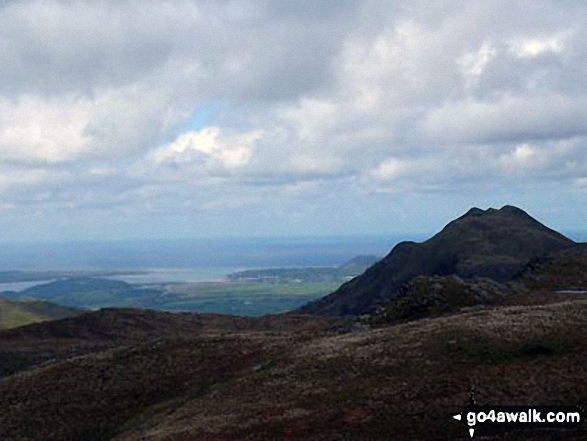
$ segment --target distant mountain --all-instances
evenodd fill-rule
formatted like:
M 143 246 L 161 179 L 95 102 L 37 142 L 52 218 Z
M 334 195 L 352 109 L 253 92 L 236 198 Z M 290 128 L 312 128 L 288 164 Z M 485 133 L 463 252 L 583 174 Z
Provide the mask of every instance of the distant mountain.
M 0 297 L 0 329 L 7 329 L 21 326 L 33 323 L 70 317 L 77 315 L 83 312 L 82 310 L 62 306 L 50 302 L 31 300 L 24 300 L 20 301 L 8 299 Z
M 122 281 L 103 278 L 82 276 L 76 277 L 61 278 L 47 283 L 36 285 L 18 292 L 12 291 L 7 291 L 0 293 L 4 297 L 15 299 L 38 299 L 76 308 L 96 308 L 113 306 L 124 307 L 132 306 L 139 307 L 144 304 L 144 299 L 161 296 L 161 291 L 156 289 L 139 287 Z
M 342 285 L 339 289 L 323 298 L 306 305 L 299 310 L 305 313 L 330 316 L 359 315 L 372 312 L 384 303 L 395 297 L 403 284 L 418 276 L 441 276 L 454 275 L 465 278 L 482 277 L 501 282 L 509 281 L 529 262 L 549 252 L 565 249 L 575 245 L 574 241 L 547 227 L 517 207 L 505 206 L 499 210 L 491 208 L 487 210 L 473 208 L 464 215 L 446 225 L 439 233 L 422 243 L 404 242 L 397 244 L 388 255 L 359 276 Z
M 275 282 L 280 283 L 303 282 L 336 282 L 340 283 L 360 274 L 380 259 L 379 257 L 370 255 L 359 255 L 336 267 L 307 267 L 253 269 L 240 271 L 227 275 L 227 279 L 234 282 L 241 282 L 245 281 L 254 282 Z
M 339 266 L 338 269 L 345 272 L 359 274 L 382 258 L 381 257 L 370 255 L 360 255 L 353 258 Z

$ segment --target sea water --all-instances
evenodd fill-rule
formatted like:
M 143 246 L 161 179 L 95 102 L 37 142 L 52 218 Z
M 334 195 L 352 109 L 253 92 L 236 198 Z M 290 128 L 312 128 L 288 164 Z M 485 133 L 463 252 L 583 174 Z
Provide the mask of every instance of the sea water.
M 44 271 L 49 270 L 61 271 L 100 270 L 109 271 L 140 270 L 144 273 L 124 276 L 124 280 L 134 283 L 194 282 L 222 279 L 226 275 L 239 269 L 317 266 L 337 266 L 358 255 L 385 255 L 400 238 L 391 236 L 334 236 L 326 237 L 250 238 L 222 238 L 171 240 L 84 242 L 8 244 L 0 245 L 0 270 Z

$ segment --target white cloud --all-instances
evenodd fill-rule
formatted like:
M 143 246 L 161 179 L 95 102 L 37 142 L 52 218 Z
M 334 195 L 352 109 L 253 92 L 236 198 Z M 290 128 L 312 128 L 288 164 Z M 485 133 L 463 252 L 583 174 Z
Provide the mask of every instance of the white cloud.
M 464 68 L 466 74 L 473 76 L 478 76 L 482 74 L 490 60 L 496 55 L 496 49 L 488 42 L 484 42 L 482 46 L 475 52 L 468 53 L 462 56 L 457 62 L 459 64 Z
M 70 161 L 88 152 L 89 138 L 84 132 L 89 119 L 90 111 L 90 104 L 86 101 L 69 97 L 59 100 L 55 99 L 47 101 L 31 96 L 24 96 L 15 102 L 6 99 L 0 100 L 0 157 L 5 160 L 56 163 Z
M 306 141 L 318 137 L 327 132 L 335 126 L 339 118 L 337 114 L 341 111 L 340 107 L 334 103 L 321 100 L 303 98 L 299 104 L 294 106 L 288 106 L 280 111 L 279 116 L 285 124 L 293 126 L 300 141 Z
M 565 40 L 569 35 L 569 31 L 568 32 L 545 38 L 538 38 L 520 39 L 516 41 L 509 42 L 509 51 L 516 56 L 520 58 L 533 58 L 543 54 L 553 53 L 554 54 L 560 54 L 565 48 Z
M 343 89 L 341 93 L 350 95 L 351 105 L 355 110 L 372 113 L 382 106 L 386 108 L 418 106 L 438 93 L 452 87 L 453 76 L 445 76 L 441 79 L 442 73 L 448 73 L 450 66 L 449 56 L 453 49 L 445 45 L 447 38 L 442 32 L 437 34 L 414 20 L 400 20 L 383 29 L 379 35 L 351 35 L 344 43 L 340 58 L 339 80 Z
M 405 161 L 401 161 L 396 158 L 389 158 L 379 164 L 371 173 L 375 178 L 382 180 L 390 180 L 398 177 L 405 173 L 409 169 L 409 165 Z
M 263 134 L 260 130 L 231 135 L 224 135 L 219 127 L 212 126 L 204 128 L 198 131 L 193 131 L 182 134 L 174 142 L 153 151 L 149 154 L 149 161 L 156 167 L 168 167 L 167 171 L 173 173 L 184 173 L 191 174 L 195 172 L 204 175 L 208 172 L 212 175 L 245 167 L 249 163 L 257 142 L 262 138 Z
M 467 53 L 457 60 L 457 64 L 462 67 L 465 79 L 466 88 L 471 88 L 477 86 L 479 82 L 479 78 L 483 73 L 491 60 L 497 53 L 496 49 L 492 46 L 490 42 L 484 42 L 482 46 L 477 51 L 473 52 Z
M 516 146 L 513 150 L 499 157 L 499 161 L 502 167 L 507 171 L 515 171 L 521 168 L 527 168 L 535 166 L 540 162 L 541 156 L 536 148 L 528 144 L 521 144 Z
M 516 162 L 527 163 L 531 162 L 533 157 L 534 159 L 537 155 L 537 150 L 531 146 L 527 144 L 521 144 L 523 145 L 518 145 L 515 149 L 511 154 L 506 156 L 506 159 L 516 161 Z
M 218 127 L 204 128 L 198 132 L 190 132 L 183 134 L 172 143 L 164 148 L 160 149 L 153 154 L 154 160 L 159 163 L 178 157 L 187 152 L 192 151 L 199 152 L 207 155 L 211 155 L 219 150 L 218 139 L 220 132 Z

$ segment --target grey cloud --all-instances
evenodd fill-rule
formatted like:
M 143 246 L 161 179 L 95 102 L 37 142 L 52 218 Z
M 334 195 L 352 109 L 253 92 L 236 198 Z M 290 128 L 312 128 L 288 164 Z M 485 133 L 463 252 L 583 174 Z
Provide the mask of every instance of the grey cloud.
M 540 96 L 523 95 L 519 96 L 507 96 L 494 102 L 465 101 L 450 103 L 432 110 L 423 122 L 423 127 L 429 142 L 437 142 L 488 143 L 519 142 L 550 139 L 564 139 L 587 134 L 587 100 L 557 95 Z
M 12 3 L 3 6 L 0 21 L 1 39 L 5 42 L 0 50 L 0 93 L 12 96 L 27 93 L 50 95 L 65 93 L 81 93 L 91 95 L 101 88 L 115 88 L 135 83 L 152 74 L 169 62 L 197 64 L 202 68 L 202 82 L 194 87 L 198 96 L 247 100 L 293 99 L 302 92 L 315 90 L 327 83 L 330 68 L 329 61 L 337 52 L 338 44 L 347 32 L 354 16 L 351 2 L 332 4 L 298 3 L 251 3 L 252 17 L 269 17 L 255 21 L 242 14 L 235 14 L 233 9 L 244 6 L 247 2 L 178 2 L 173 4 L 156 2 L 53 2 Z M 298 14 L 297 20 L 290 19 Z
M 64 2 L 45 2 L 21 2 L 5 5 L 1 10 L 0 21 L 1 37 L 4 42 L 0 51 L 0 91 L 14 96 L 22 93 L 47 94 L 52 95 L 70 92 L 92 94 L 96 88 L 122 85 L 134 82 L 160 65 L 169 57 L 178 36 L 187 37 L 196 20 L 193 11 L 183 7 L 188 3 L 179 3 L 175 9 L 152 2 Z
M 263 2 L 266 8 L 269 13 L 287 19 L 295 19 L 304 22 L 316 20 L 333 19 L 348 19 L 348 15 L 356 14 L 360 6 L 361 2 L 350 0 L 323 0 L 318 2 L 310 0 L 288 0 L 276 2 L 270 0 Z

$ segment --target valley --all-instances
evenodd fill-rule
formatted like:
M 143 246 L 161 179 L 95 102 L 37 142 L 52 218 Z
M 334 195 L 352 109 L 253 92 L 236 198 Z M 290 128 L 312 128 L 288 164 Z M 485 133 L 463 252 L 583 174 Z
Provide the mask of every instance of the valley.
M 254 269 L 232 272 L 223 277 L 222 269 L 180 270 L 175 269 L 116 271 L 27 272 L 23 271 L 6 273 L 5 279 L 33 284 L 20 290 L 0 292 L 0 297 L 13 302 L 14 307 L 20 305 L 14 301 L 36 301 L 49 302 L 71 308 L 95 310 L 108 307 L 129 308 L 147 308 L 168 311 L 185 311 L 226 314 L 241 316 L 258 316 L 287 312 L 330 293 L 346 281 L 364 271 L 369 265 L 378 259 L 373 256 L 359 256 L 339 266 Z M 36 321 L 22 313 L 20 319 L 9 321 L 0 314 L 0 326 L 9 327 Z M 216 280 L 191 282 L 182 281 L 182 276 L 188 279 L 212 277 Z

